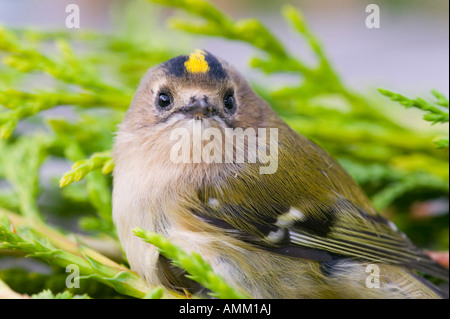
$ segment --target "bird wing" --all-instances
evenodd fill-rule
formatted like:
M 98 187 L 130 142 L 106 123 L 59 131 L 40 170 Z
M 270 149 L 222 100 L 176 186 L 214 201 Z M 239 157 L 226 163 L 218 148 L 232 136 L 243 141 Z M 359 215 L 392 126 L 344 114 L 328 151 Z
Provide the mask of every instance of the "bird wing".
M 449 272 L 432 260 L 419 249 L 415 247 L 405 235 L 396 229 L 392 223 L 380 216 L 375 217 L 366 213 L 346 200 L 341 200 L 328 210 L 325 215 L 307 215 L 303 212 L 301 207 L 292 206 L 284 210 L 269 204 L 265 207 L 271 207 L 279 217 L 251 218 L 247 216 L 258 215 L 261 211 L 253 211 L 248 207 L 230 204 L 225 204 L 213 208 L 205 204 L 204 209 L 195 212 L 200 219 L 224 230 L 231 235 L 262 248 L 279 254 L 318 261 L 326 261 L 342 258 L 351 258 L 367 261 L 398 265 L 417 270 L 435 277 L 448 280 Z
M 394 224 L 377 213 L 354 180 L 326 153 L 315 144 L 301 137 L 302 141 L 296 145 L 281 145 L 279 169 L 274 175 L 260 175 L 251 165 L 237 174 L 227 178 L 222 182 L 198 190 L 199 206 L 192 210 L 201 219 L 220 228 L 244 241 L 249 242 L 261 248 L 285 255 L 319 261 L 325 261 L 337 258 L 352 258 L 366 261 L 398 265 L 417 270 L 435 277 L 448 280 L 449 272 L 432 260 L 419 249 L 415 247 L 407 237 L 397 229 Z M 294 157 L 283 156 L 287 146 L 294 147 L 298 150 Z

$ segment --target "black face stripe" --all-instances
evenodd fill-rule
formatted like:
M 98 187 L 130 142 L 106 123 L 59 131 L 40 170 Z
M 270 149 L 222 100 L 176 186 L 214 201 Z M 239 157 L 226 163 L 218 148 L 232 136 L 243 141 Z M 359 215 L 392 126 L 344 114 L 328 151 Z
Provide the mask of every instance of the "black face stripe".
M 179 77 L 183 76 L 186 72 L 185 63 L 187 61 L 189 57 L 184 55 L 170 59 L 164 63 L 164 67 L 166 68 L 168 74 L 178 77 Z
M 210 53 L 206 51 L 205 50 L 206 55 L 205 56 L 205 60 L 206 60 L 208 64 L 210 69 L 208 73 L 210 77 L 217 79 L 223 79 L 227 77 L 227 74 L 222 65 L 216 57 Z
M 182 55 L 171 59 L 167 61 L 163 64 L 168 74 L 177 77 L 187 76 L 192 75 L 186 69 L 185 63 L 189 60 L 189 56 L 185 55 Z M 209 69 L 206 73 L 208 77 L 215 79 L 220 80 L 227 78 L 227 74 L 225 70 L 220 62 L 215 56 L 208 52 L 204 50 L 204 56 L 207 63 L 208 63 Z

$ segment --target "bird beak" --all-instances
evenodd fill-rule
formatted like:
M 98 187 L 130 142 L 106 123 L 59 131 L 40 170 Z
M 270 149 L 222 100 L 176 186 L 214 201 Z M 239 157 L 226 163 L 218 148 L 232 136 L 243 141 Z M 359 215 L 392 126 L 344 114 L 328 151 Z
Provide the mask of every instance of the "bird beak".
M 190 115 L 197 117 L 202 117 L 209 116 L 212 112 L 212 107 L 208 104 L 206 96 L 202 98 L 192 97 L 189 105 L 183 109 L 184 113 Z

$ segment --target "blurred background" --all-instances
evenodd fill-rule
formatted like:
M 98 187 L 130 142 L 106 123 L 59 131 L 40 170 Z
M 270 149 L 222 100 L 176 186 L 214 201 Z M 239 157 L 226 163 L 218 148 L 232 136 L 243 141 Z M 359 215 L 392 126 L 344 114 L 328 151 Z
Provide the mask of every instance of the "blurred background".
M 449 87 L 449 2 L 445 0 L 424 1 L 420 0 L 373 1 L 363 0 L 212 0 L 216 5 L 235 18 L 255 17 L 260 19 L 290 48 L 292 53 L 308 57 L 309 52 L 297 34 L 289 28 L 280 13 L 280 7 L 284 4 L 289 3 L 301 9 L 312 30 L 319 36 L 332 63 L 349 86 L 361 90 L 383 86 L 399 92 L 415 95 L 427 94 L 426 88 L 435 88 L 448 95 Z M 72 32 L 84 31 L 92 29 L 115 33 L 119 28 L 120 16 L 126 15 L 125 4 L 131 2 L 123 0 L 76 0 L 1 0 L 0 5 L 0 22 L 5 25 L 20 28 L 46 29 L 56 30 L 65 28 L 66 6 L 71 3 L 79 5 L 81 13 L 81 28 Z M 248 62 L 253 50 L 244 44 L 216 39 L 196 37 L 194 44 L 189 41 L 181 41 L 187 53 L 193 47 L 199 46 L 224 57 L 230 62 L 254 78 L 259 77 L 248 69 Z M 134 18 L 134 23 L 148 26 L 147 33 L 139 35 L 150 40 L 155 37 L 155 32 L 166 32 L 172 40 L 180 37 L 179 32 L 163 30 L 163 22 L 171 10 L 137 1 L 139 16 Z M 368 29 L 365 25 L 366 16 L 370 13 L 365 13 L 366 6 L 372 3 L 379 4 L 381 15 L 380 29 Z M 281 77 L 280 82 L 289 80 Z
M 235 19 L 257 18 L 262 21 L 289 50 L 291 54 L 313 64 L 316 58 L 304 38 L 292 29 L 281 14 L 281 7 L 288 3 L 301 10 L 310 28 L 322 44 L 331 64 L 347 86 L 362 95 L 383 113 L 409 128 L 407 133 L 389 128 L 386 132 L 403 132 L 397 136 L 387 137 L 400 141 L 406 136 L 421 137 L 421 127 L 427 134 L 417 142 L 405 140 L 405 144 L 412 143 L 411 149 L 397 151 L 391 144 L 383 150 L 383 121 L 370 123 L 373 118 L 352 118 L 353 114 L 345 111 L 345 104 L 333 98 L 330 104 L 343 105 L 344 110 L 335 118 L 332 112 L 312 99 L 303 105 L 301 96 L 296 97 L 296 113 L 304 122 L 294 128 L 320 144 L 340 161 L 358 181 L 372 199 L 393 196 L 393 200 L 383 208 L 383 214 L 393 220 L 418 246 L 434 250 L 448 250 L 448 187 L 441 184 L 448 181 L 448 150 L 435 150 L 429 137 L 436 132 L 448 132 L 448 125 L 438 125 L 430 129 L 430 123 L 422 120 L 423 111 L 415 109 L 406 109 L 380 95 L 376 89 L 385 88 L 412 97 L 432 98 L 430 90 L 435 89 L 449 96 L 449 0 L 397 0 L 393 1 L 337 0 L 210 0 L 221 10 Z M 140 78 L 148 67 L 178 54 L 187 54 L 195 48 L 203 48 L 227 60 L 242 72 L 265 98 L 271 98 L 271 104 L 290 105 L 289 99 L 281 101 L 283 96 L 264 91 L 268 87 L 272 92 L 299 83 L 298 74 L 264 75 L 259 69 L 249 67 L 249 62 L 258 50 L 241 42 L 190 34 L 168 28 L 165 21 L 173 15 L 185 17 L 185 13 L 141 0 L 39 0 L 0 0 L 0 24 L 12 30 L 47 31 L 37 36 L 37 46 L 52 57 L 56 56 L 54 39 L 63 31 L 62 38 L 68 38 L 75 52 L 100 69 L 109 66 L 102 75 L 110 83 L 126 88 L 132 94 Z M 77 224 L 81 217 L 95 216 L 101 205 L 90 198 L 85 189 L 89 182 L 83 181 L 62 189 L 58 187 L 58 179 L 69 170 L 74 161 L 62 151 L 49 149 L 47 158 L 39 168 L 38 207 L 49 224 L 80 233 L 90 232 Z M 95 152 L 111 149 L 113 132 L 123 113 L 109 118 L 97 110 L 88 110 L 65 105 L 58 105 L 39 114 L 42 119 L 61 117 L 68 121 L 84 117 L 84 112 L 93 114 L 92 132 L 81 131 L 86 122 L 77 122 L 80 138 L 73 132 L 73 140 L 80 144 L 85 158 Z M 52 280 L 62 287 L 66 274 L 53 268 L 42 262 L 10 255 L 2 256 L 0 250 L 0 279 L 17 278 L 7 282 L 18 290 L 28 293 L 41 291 L 45 282 Z M 78 92 L 91 88 L 59 82 L 50 76 L 37 72 L 30 72 L 25 75 L 12 74 L 21 81 L 9 81 L 10 70 L 0 65 L 0 91 L 11 88 L 28 91 L 56 89 Z M 19 123 L 16 134 L 10 143 L 13 149 L 17 136 L 33 135 L 37 126 L 44 127 L 44 120 L 33 118 Z M 80 7 L 80 29 L 66 29 L 66 5 L 74 3 Z M 366 28 L 366 5 L 376 3 L 380 9 L 380 29 Z M 12 188 L 8 181 L 0 175 L 0 192 L 7 194 Z M 110 176 L 99 176 L 104 179 L 103 191 L 107 198 L 110 194 Z M 49 276 L 34 284 L 35 272 Z M 115 35 L 100 42 L 97 32 Z M 345 133 L 360 138 L 357 142 L 345 138 Z M 334 128 L 343 133 L 334 140 L 332 135 Z M 402 183 L 404 189 L 400 191 L 394 187 Z M 93 30 L 98 38 L 87 36 Z M 103 298 L 113 292 L 99 293 Z M 34 39 L 28 32 L 24 39 Z M 426 166 L 424 178 L 420 169 Z M 141 46 L 134 51 L 132 45 Z

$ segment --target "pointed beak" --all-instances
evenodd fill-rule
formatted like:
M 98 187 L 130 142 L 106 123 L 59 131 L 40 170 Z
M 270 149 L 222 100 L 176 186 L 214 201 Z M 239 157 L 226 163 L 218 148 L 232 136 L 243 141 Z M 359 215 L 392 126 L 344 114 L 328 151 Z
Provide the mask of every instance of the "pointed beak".
M 184 113 L 187 114 L 197 117 L 202 117 L 209 116 L 212 112 L 212 107 L 208 104 L 206 96 L 202 98 L 192 97 L 189 105 L 185 108 L 184 109 Z

